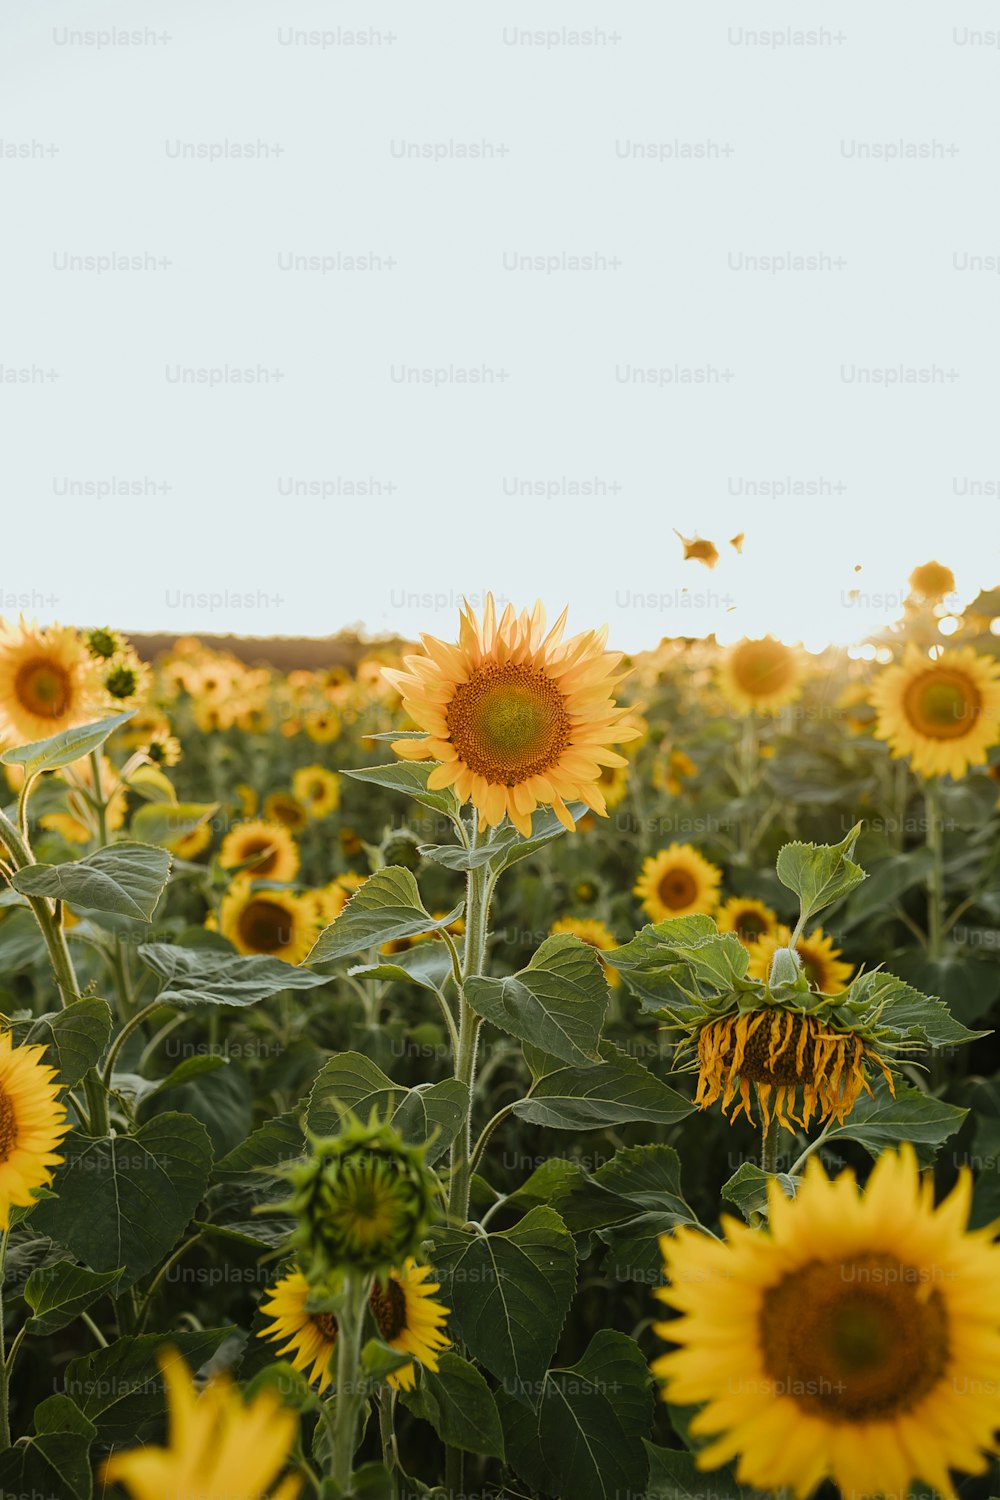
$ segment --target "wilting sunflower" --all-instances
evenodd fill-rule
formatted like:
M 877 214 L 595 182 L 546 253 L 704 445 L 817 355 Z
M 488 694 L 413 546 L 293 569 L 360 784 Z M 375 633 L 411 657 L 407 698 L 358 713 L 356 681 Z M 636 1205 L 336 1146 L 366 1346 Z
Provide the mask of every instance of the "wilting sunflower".
M 438 1368 L 438 1353 L 451 1344 L 443 1330 L 449 1310 L 432 1299 L 440 1285 L 426 1281 L 432 1270 L 409 1257 L 401 1270 L 391 1270 L 383 1286 L 376 1280 L 370 1295 L 369 1308 L 382 1339 L 398 1352 L 412 1355 L 414 1360 L 435 1372 Z M 271 1326 L 259 1331 L 257 1336 L 275 1341 L 288 1340 L 277 1351 L 279 1356 L 291 1355 L 292 1368 L 305 1372 L 310 1383 L 319 1381 L 319 1394 L 323 1394 L 335 1378 L 334 1354 L 338 1329 L 334 1313 L 312 1313 L 305 1308 L 311 1290 L 303 1274 L 296 1269 L 278 1281 L 261 1309 L 271 1320 Z M 394 1389 L 411 1390 L 415 1383 L 415 1368 L 412 1361 L 388 1375 L 387 1381 Z
M 888 1065 L 857 1029 L 840 1029 L 831 1018 L 776 1005 L 726 1015 L 703 1026 L 696 1039 L 699 1072 L 695 1103 L 704 1110 L 720 1098 L 723 1115 L 737 1097 L 732 1123 L 743 1113 L 752 1123 L 751 1086 L 755 1087 L 765 1127 L 774 1119 L 790 1130 L 796 1122 L 806 1129 L 814 1113 L 821 1122 L 834 1118 L 842 1123 L 863 1091 L 873 1094 L 866 1073 L 873 1065 L 879 1067 L 893 1092 L 892 1075 Z
M 340 776 L 319 765 L 311 765 L 297 769 L 293 774 L 292 785 L 294 795 L 306 809 L 310 818 L 314 820 L 321 820 L 337 809 L 340 801 Z
M 726 1217 L 724 1242 L 684 1227 L 660 1240 L 668 1283 L 654 1294 L 681 1316 L 655 1326 L 660 1337 L 676 1346 L 651 1366 L 671 1404 L 702 1406 L 690 1429 L 710 1442 L 697 1453 L 697 1466 L 706 1471 L 736 1460 L 738 1481 L 765 1492 L 788 1490 L 803 1500 L 827 1477 L 834 1479 L 844 1500 L 907 1495 L 918 1478 L 948 1500 L 955 1500 L 950 1470 L 982 1473 L 995 1453 L 1000 1369 L 1000 1251 L 992 1228 L 967 1230 L 972 1185 L 967 1169 L 946 1200 L 935 1208 L 932 1181 L 921 1179 L 913 1149 L 907 1145 L 879 1157 L 862 1195 L 850 1170 L 830 1181 L 814 1156 L 795 1200 L 788 1199 L 774 1180 L 769 1185 L 769 1227 L 765 1233 Z
M 833 946 L 833 940 L 817 928 L 807 935 L 803 934 L 795 945 L 804 973 L 812 988 L 823 994 L 836 995 L 843 991 L 853 972 L 853 966 L 840 960 L 841 951 Z M 786 925 L 778 925 L 770 931 L 766 931 L 750 943 L 749 977 L 766 981 L 769 975 L 774 954 L 780 948 L 787 948 L 791 942 L 791 931 Z
M 264 803 L 264 815 L 266 820 L 280 824 L 293 833 L 300 833 L 308 826 L 309 813 L 297 797 L 285 792 L 277 791 L 268 794 Z
M 702 857 L 691 845 L 675 843 L 645 860 L 633 892 L 641 901 L 642 909 L 655 921 L 701 913 L 712 914 L 718 903 L 718 886 L 723 872 Z
M 482 625 L 468 604 L 463 610 L 457 646 L 424 635 L 425 654 L 405 657 L 406 672 L 385 668 L 385 676 L 400 690 L 405 710 L 427 738 L 394 742 L 393 748 L 403 759 L 435 759 L 443 763 L 431 772 L 427 785 L 433 790 L 453 786 L 460 803 L 472 802 L 478 812 L 480 830 L 499 825 L 506 815 L 524 837 L 531 834 L 531 815 L 539 805 L 551 805 L 566 828 L 576 827 L 566 801 L 582 801 L 597 813 L 606 814 L 605 801 L 598 784 L 602 767 L 627 765 L 626 759 L 608 747 L 635 736 L 620 724 L 628 710 L 615 704 L 612 694 L 622 675 L 615 673 L 622 656 L 604 651 L 606 631 L 587 631 L 562 644 L 565 611 L 546 636 L 542 603 L 518 616 L 509 604 L 498 622 L 492 595 L 487 596 Z
M 255 887 L 250 880 L 237 878 L 221 900 L 217 928 L 243 954 L 265 954 L 297 965 L 307 955 L 315 940 L 316 926 L 312 909 L 300 898 L 287 891 Z
M 734 932 L 743 944 L 748 947 L 767 935 L 776 932 L 779 924 L 776 913 L 764 903 L 756 899 L 747 897 L 732 897 L 721 906 L 716 914 L 717 927 L 723 932 Z
M 603 962 L 602 953 L 617 947 L 617 940 L 604 923 L 596 919 L 587 918 L 565 917 L 556 921 L 551 928 L 551 935 L 570 934 L 576 936 L 597 950 L 598 957 L 605 977 L 611 987 L 616 988 L 621 984 L 620 976 L 615 969 L 609 967 Z
M 1000 665 L 969 647 L 942 651 L 935 661 L 920 652 L 916 646 L 909 645 L 901 663 L 884 668 L 871 691 L 871 701 L 877 712 L 875 736 L 889 743 L 893 757 L 909 756 L 914 770 L 925 776 L 949 775 L 961 779 L 970 766 L 985 764 L 988 749 L 1000 739 Z
M 285 882 L 292 880 L 299 869 L 300 858 L 298 849 L 289 831 L 280 824 L 263 820 L 252 820 L 235 825 L 223 840 L 219 856 L 220 864 L 227 869 L 245 866 L 248 873 L 257 879 Z
M 99 667 L 74 630 L 56 625 L 44 628 L 22 622 L 16 626 L 0 619 L 0 742 L 8 747 L 33 743 L 101 717 Z
M 8 1230 L 11 1207 L 28 1207 L 33 1203 L 35 1190 L 48 1184 L 53 1176 L 51 1168 L 63 1160 L 55 1151 L 70 1128 L 64 1107 L 59 1101 L 56 1069 L 41 1062 L 44 1047 L 31 1045 L 15 1047 L 10 1032 L 0 1033 L 0 1230 Z
M 111 1455 L 100 1469 L 102 1480 L 122 1485 L 133 1500 L 255 1500 L 295 1500 L 303 1483 L 301 1477 L 289 1475 L 272 1491 L 271 1486 L 285 1466 L 296 1440 L 298 1416 L 283 1406 L 277 1394 L 264 1389 L 248 1404 L 226 1377 L 216 1377 L 198 1394 L 188 1367 L 174 1349 L 157 1355 L 166 1388 L 169 1417 L 169 1446 L 145 1446 Z
M 922 602 L 929 604 L 936 603 L 955 592 L 955 579 L 952 570 L 948 566 L 932 561 L 914 568 L 908 579 L 911 594 Z
M 802 670 L 798 654 L 781 642 L 768 636 L 760 639 L 746 639 L 737 643 L 724 653 L 719 670 L 718 686 L 727 702 L 741 714 L 758 712 L 769 713 L 786 706 L 797 698 L 800 691 Z

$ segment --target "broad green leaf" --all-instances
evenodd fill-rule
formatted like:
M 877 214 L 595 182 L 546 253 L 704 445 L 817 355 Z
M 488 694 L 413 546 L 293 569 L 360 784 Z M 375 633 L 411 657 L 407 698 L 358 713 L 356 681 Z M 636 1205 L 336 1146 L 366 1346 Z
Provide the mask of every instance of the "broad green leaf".
M 466 1116 L 467 1088 L 455 1078 L 411 1089 L 394 1082 L 364 1054 L 348 1052 L 337 1054 L 326 1063 L 314 1083 L 306 1116 L 307 1127 L 314 1135 L 325 1136 L 337 1134 L 348 1111 L 366 1120 L 374 1108 L 381 1118 L 391 1114 L 392 1122 L 408 1142 L 415 1144 L 433 1141 L 427 1157 L 432 1163 L 450 1146 Z
M 194 831 L 214 815 L 218 810 L 219 804 L 148 802 L 138 809 L 133 815 L 129 825 L 129 833 L 140 842 L 152 845 L 164 846 Z
M 258 1370 L 242 1386 L 244 1401 L 250 1405 L 256 1396 L 265 1390 L 276 1394 L 284 1405 L 301 1413 L 316 1410 L 319 1404 L 319 1399 L 303 1372 L 296 1370 L 287 1361 L 272 1361 Z
M 528 1122 L 557 1129 L 584 1130 L 639 1121 L 663 1125 L 675 1123 L 693 1111 L 694 1103 L 663 1083 L 633 1058 L 605 1044 L 601 1051 L 607 1060 L 591 1066 L 562 1068 L 539 1079 L 529 1096 L 514 1105 L 513 1113 Z
M 412 1363 L 409 1356 L 386 1343 L 381 1338 L 373 1337 L 367 1341 L 361 1351 L 363 1371 L 374 1380 L 381 1380 L 390 1374 Z
M 127 786 L 149 802 L 176 805 L 177 801 L 175 789 L 167 776 L 156 766 L 143 762 L 128 775 Z
M 427 791 L 427 781 L 432 771 L 437 768 L 438 763 L 431 761 L 401 761 L 382 765 L 344 770 L 342 774 L 359 781 L 377 785 L 405 793 L 430 810 L 451 816 L 457 815 L 459 805 L 450 787 L 438 791 Z M 392 737 L 398 739 L 410 737 L 405 734 L 399 734 Z
M 970 1030 L 954 1019 L 944 1003 L 920 992 L 893 975 L 879 969 L 858 975 L 838 999 L 838 1008 L 856 1009 L 859 1015 L 870 1016 L 876 1024 L 893 1027 L 912 1040 L 920 1040 L 934 1047 L 963 1045 L 989 1033 Z
M 350 966 L 347 971 L 350 976 L 381 981 L 412 983 L 431 992 L 439 990 L 453 970 L 450 956 L 443 943 L 427 941 L 415 944 L 412 948 L 376 964 Z
M 576 1286 L 576 1255 L 573 1240 L 559 1216 L 547 1207 L 532 1209 L 514 1228 L 504 1233 L 474 1234 L 446 1227 L 433 1231 L 433 1265 L 442 1283 L 442 1301 L 452 1309 L 449 1325 L 453 1337 L 463 1339 L 473 1357 L 510 1389 L 534 1400 L 560 1335 Z
M 576 1366 L 547 1372 L 535 1408 L 517 1403 L 505 1389 L 498 1399 L 505 1424 L 509 1461 L 531 1486 L 551 1495 L 573 1496 L 575 1500 L 613 1500 L 645 1493 L 649 1461 L 641 1440 L 649 1433 L 653 1414 L 652 1387 L 646 1360 L 633 1339 L 609 1329 L 596 1334 L 582 1360 Z
M 924 846 L 907 853 L 894 853 L 869 869 L 867 879 L 851 896 L 842 915 L 841 925 L 850 928 L 875 913 L 891 916 L 892 905 L 905 892 L 925 879 L 933 861 L 931 851 Z
M 74 1430 L 40 1432 L 21 1443 L 0 1453 L 0 1494 L 11 1499 L 37 1500 L 91 1500 L 93 1489 L 90 1449 L 95 1431 L 90 1423 L 91 1434 Z
M 169 875 L 170 857 L 167 851 L 150 845 L 124 842 L 100 849 L 79 860 L 53 865 L 35 863 L 24 867 L 14 875 L 14 886 L 24 894 L 66 901 L 76 908 L 112 913 L 150 922 Z
M 375 872 L 359 887 L 335 921 L 321 933 L 305 962 L 309 964 L 334 963 L 387 942 L 438 930 L 451 924 L 462 913 L 464 902 L 442 918 L 434 918 L 424 909 L 416 882 L 411 872 L 402 867 L 389 866 Z
M 242 955 L 205 949 L 195 950 L 163 943 L 149 943 L 138 946 L 140 960 L 164 981 L 157 1000 L 182 1009 L 208 1004 L 246 1007 L 288 989 L 304 990 L 329 982 L 327 976 L 318 975 L 310 970 L 265 955 Z
M 0 972 L 6 976 L 12 976 L 32 966 L 46 956 L 45 943 L 34 915 L 29 910 L 14 910 L 4 913 L 0 922 Z
M 918 950 L 895 956 L 891 962 L 902 978 L 926 994 L 939 997 L 954 1015 L 964 1022 L 987 1021 L 992 1008 L 1000 993 L 1000 969 L 995 952 L 948 954 L 936 961 Z
M 862 1094 L 843 1124 L 834 1124 L 824 1137 L 827 1144 L 841 1138 L 858 1141 L 875 1158 L 884 1149 L 908 1140 L 916 1146 L 918 1157 L 925 1164 L 934 1157 L 934 1149 L 958 1130 L 969 1110 L 948 1104 L 898 1080 L 895 1084 L 896 1098 L 892 1097 L 882 1078 L 873 1085 L 874 1099 Z
M 303 1156 L 305 1149 L 305 1139 L 297 1112 L 288 1112 L 271 1119 L 257 1129 L 232 1151 L 217 1162 L 213 1172 L 212 1182 L 219 1182 L 248 1173 L 277 1168 L 287 1161 Z
M 64 1009 L 38 1018 L 27 1033 L 25 1040 L 49 1048 L 44 1061 L 57 1068 L 61 1083 L 67 1087 L 75 1087 L 103 1055 L 110 1039 L 113 1020 L 107 1001 L 97 998 L 76 1000 Z
M 723 1198 L 736 1206 L 748 1223 L 754 1214 L 767 1214 L 768 1204 L 768 1184 L 773 1178 L 789 1198 L 795 1197 L 801 1177 L 782 1172 L 772 1174 L 765 1171 L 754 1163 L 747 1161 L 741 1165 L 720 1190 Z
M 672 1148 L 662 1143 L 619 1149 L 613 1158 L 593 1174 L 594 1185 L 616 1195 L 624 1212 L 612 1223 L 598 1227 L 598 1238 L 610 1248 L 606 1268 L 618 1281 L 631 1280 L 654 1285 L 662 1279 L 662 1259 L 658 1239 L 679 1224 L 697 1224 L 697 1216 L 683 1198 L 680 1181 L 680 1158 Z
M 196 1372 L 236 1330 L 232 1326 L 193 1332 L 172 1330 L 168 1333 L 121 1338 L 107 1347 L 71 1361 L 66 1368 L 64 1383 L 66 1394 L 75 1401 L 86 1418 L 96 1425 L 102 1442 L 110 1446 L 132 1448 L 140 1444 L 164 1416 L 165 1400 L 158 1356 L 183 1360 Z
M 471 850 L 457 844 L 420 846 L 420 852 L 424 857 L 455 871 L 463 871 L 488 866 L 497 875 L 516 863 L 532 855 L 568 831 L 550 807 L 541 807 L 532 816 L 532 834 L 527 840 L 508 822 L 493 832 L 488 841 Z M 582 817 L 588 810 L 584 803 L 573 803 L 567 808 L 574 818 Z
M 166 1113 L 155 1117 L 131 1136 L 120 1135 L 95 1140 L 72 1133 L 60 1147 L 65 1161 L 56 1171 L 53 1187 L 59 1196 L 40 1202 L 32 1221 L 39 1232 L 49 1235 L 98 1272 L 124 1268 L 119 1290 L 126 1289 L 155 1265 L 176 1244 L 204 1192 L 212 1165 L 212 1149 L 205 1127 L 188 1114 Z
M 473 978 L 466 981 L 463 993 L 474 1011 L 504 1032 L 537 1047 L 567 1063 L 584 1065 L 601 1061 L 597 1050 L 609 1002 L 609 989 L 593 947 L 570 934 L 547 937 L 525 968 L 507 979 Z
M 85 726 L 67 730 L 45 740 L 24 746 L 9 748 L 0 754 L 0 763 L 22 766 L 27 775 L 60 768 L 70 764 L 98 749 L 113 732 L 133 717 L 135 710 L 125 712 Z
M 776 865 L 777 876 L 781 883 L 798 895 L 802 914 L 807 921 L 834 902 L 847 894 L 867 878 L 864 870 L 851 859 L 862 826 L 859 822 L 838 845 L 824 845 L 796 842 L 786 844 L 779 852 Z
M 24 1297 L 33 1314 L 28 1323 L 28 1332 L 40 1336 L 49 1334 L 67 1325 L 103 1294 L 115 1287 L 120 1275 L 118 1270 L 100 1273 L 64 1260 L 33 1270 L 24 1288 Z
M 410 1411 L 429 1422 L 443 1442 L 450 1446 L 504 1460 L 503 1434 L 495 1398 L 481 1373 L 470 1363 L 449 1350 L 440 1355 L 437 1373 L 423 1367 L 417 1387 L 400 1398 Z
M 664 1449 L 646 1441 L 644 1445 L 649 1458 L 649 1484 L 644 1500 L 704 1500 L 707 1495 L 713 1500 L 760 1500 L 760 1492 L 739 1486 L 728 1470 L 713 1470 L 709 1475 L 697 1469 L 694 1455 L 684 1449 Z

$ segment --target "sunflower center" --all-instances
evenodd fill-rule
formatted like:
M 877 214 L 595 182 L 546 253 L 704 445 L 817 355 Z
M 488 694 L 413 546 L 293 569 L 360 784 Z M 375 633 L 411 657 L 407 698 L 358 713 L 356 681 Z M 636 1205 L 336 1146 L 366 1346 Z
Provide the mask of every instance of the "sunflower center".
M 255 859 L 253 870 L 256 875 L 267 875 L 273 868 L 278 858 L 278 851 L 275 845 L 268 839 L 249 840 L 243 845 L 241 863 L 245 863 Z
M 750 642 L 737 649 L 733 662 L 733 673 L 740 687 L 751 696 L 772 694 L 785 687 L 789 678 L 791 667 L 790 654 L 777 643 L 758 643 Z
M 768 929 L 768 923 L 759 913 L 751 909 L 739 912 L 734 924 L 735 930 L 742 939 L 751 941 L 763 935 Z
M 338 1332 L 338 1324 L 334 1314 L 327 1312 L 310 1315 L 313 1323 L 324 1339 L 330 1342 L 335 1342 Z
M 13 1102 L 4 1091 L 0 1088 L 0 1163 L 7 1161 L 11 1155 L 17 1143 L 17 1122 L 15 1108 Z
M 885 1255 L 869 1254 L 850 1261 L 814 1262 L 788 1275 L 765 1292 L 760 1311 L 760 1332 L 764 1364 L 769 1376 L 806 1412 L 840 1423 L 886 1420 L 911 1410 L 939 1382 L 948 1360 L 948 1321 L 940 1292 L 928 1286 L 928 1273 Z
M 446 712 L 446 723 L 457 754 L 471 770 L 491 784 L 514 786 L 554 766 L 569 742 L 572 727 L 563 697 L 555 683 L 545 673 L 518 663 L 484 663 L 468 682 L 458 686 Z
M 384 1289 L 376 1281 L 370 1295 L 370 1305 L 372 1313 L 383 1339 L 390 1343 L 406 1330 L 407 1324 L 405 1293 L 398 1281 L 390 1279 Z
M 58 719 L 67 712 L 71 699 L 71 687 L 69 675 L 59 664 L 46 658 L 36 658 L 26 663 L 18 670 L 15 681 L 15 695 L 24 708 L 43 718 Z
M 657 887 L 657 894 L 664 906 L 672 910 L 679 910 L 687 908 L 696 900 L 698 893 L 698 885 L 692 874 L 687 869 L 669 869 L 661 878 Z
M 947 740 L 961 737 L 968 734 L 980 712 L 981 697 L 974 683 L 962 673 L 951 669 L 935 668 L 915 678 L 906 688 L 903 701 L 904 710 L 910 722 L 918 732 L 932 739 Z
M 289 913 L 280 905 L 262 898 L 257 898 L 250 901 L 239 916 L 238 925 L 240 936 L 246 945 L 258 952 L 269 953 L 285 947 L 290 943 L 292 934 L 292 921 Z

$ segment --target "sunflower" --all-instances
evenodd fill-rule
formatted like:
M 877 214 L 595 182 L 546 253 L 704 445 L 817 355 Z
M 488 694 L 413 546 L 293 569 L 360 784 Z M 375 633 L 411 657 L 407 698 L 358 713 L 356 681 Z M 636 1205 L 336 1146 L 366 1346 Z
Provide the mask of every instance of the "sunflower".
M 109 1456 L 99 1472 L 103 1481 L 122 1484 L 133 1500 L 222 1500 L 295 1500 L 303 1483 L 301 1477 L 289 1475 L 272 1491 L 271 1486 L 287 1462 L 296 1439 L 299 1419 L 282 1405 L 276 1393 L 264 1389 L 248 1403 L 226 1377 L 215 1377 L 199 1395 L 185 1361 L 172 1349 L 157 1355 L 167 1394 L 169 1417 L 169 1445 L 165 1447 L 144 1446 Z
M 220 864 L 227 869 L 245 866 L 254 878 L 284 882 L 292 880 L 298 871 L 300 860 L 299 851 L 289 831 L 280 824 L 263 820 L 251 820 L 235 825 L 223 840 L 219 856 Z
M 932 561 L 915 568 L 909 577 L 908 583 L 912 595 L 924 603 L 931 604 L 936 603 L 955 592 L 955 579 L 952 570 L 948 566 Z
M 276 791 L 267 795 L 264 804 L 264 816 L 269 821 L 279 823 L 293 833 L 301 833 L 309 823 L 309 813 L 297 797 L 286 792 Z
M 873 1095 L 865 1070 L 877 1064 L 893 1093 L 892 1072 L 879 1054 L 854 1030 L 840 1030 L 830 1019 L 775 1005 L 725 1016 L 708 1023 L 699 1032 L 697 1046 L 699 1073 L 695 1102 L 701 1110 L 710 1107 L 721 1095 L 723 1115 L 738 1094 L 739 1101 L 731 1118 L 734 1124 L 742 1112 L 751 1121 L 751 1083 L 756 1088 L 765 1128 L 773 1119 L 790 1130 L 796 1122 L 806 1129 L 813 1114 L 822 1122 L 835 1118 L 842 1123 L 863 1091 Z M 797 1113 L 799 1089 L 803 1098 Z
M 333 707 L 311 710 L 304 715 L 303 726 L 307 737 L 315 743 L 321 744 L 330 743 L 341 734 L 341 718 Z
M 101 703 L 98 665 L 74 630 L 56 625 L 44 628 L 21 621 L 17 627 L 0 619 L 0 742 L 9 747 L 35 743 L 100 717 Z
M 256 887 L 246 878 L 236 878 L 221 901 L 218 918 L 218 929 L 243 954 L 265 954 L 296 965 L 305 958 L 315 939 L 315 922 L 312 910 L 308 904 L 290 892 Z
M 996 1448 L 998 1378 L 1000 1374 L 1000 1253 L 992 1227 L 968 1231 L 972 1181 L 966 1169 L 948 1198 L 935 1208 L 932 1181 L 922 1181 L 911 1146 L 881 1155 L 861 1196 L 851 1170 L 830 1181 L 816 1157 L 810 1160 L 796 1199 L 789 1200 L 774 1180 L 769 1185 L 770 1225 L 766 1233 L 725 1218 L 722 1242 L 685 1227 L 660 1241 L 669 1283 L 654 1293 L 681 1317 L 655 1326 L 659 1336 L 676 1346 L 651 1366 L 671 1403 L 702 1406 L 690 1430 L 711 1440 L 697 1454 L 698 1468 L 708 1471 L 736 1459 L 738 1482 L 768 1492 L 787 1489 L 803 1500 L 830 1476 L 846 1499 L 907 1495 L 918 1478 L 948 1500 L 955 1500 L 949 1470 L 982 1473 Z
M 841 950 L 834 948 L 832 939 L 817 927 L 810 934 L 801 936 L 795 946 L 805 974 L 812 988 L 823 994 L 836 995 L 843 991 L 853 972 L 853 966 L 840 961 Z M 750 962 L 748 973 L 750 978 L 767 981 L 775 951 L 791 946 L 791 930 L 783 924 L 768 930 L 750 942 Z
M 272 728 L 273 720 L 271 713 L 265 705 L 251 702 L 245 703 L 236 710 L 236 723 L 238 728 L 245 733 L 260 734 L 266 733 Z
M 246 820 L 254 817 L 258 809 L 258 795 L 254 788 L 246 783 L 237 783 L 234 788 L 235 795 L 239 802 L 242 815 Z
M 165 840 L 164 847 L 180 858 L 189 861 L 194 859 L 206 849 L 211 842 L 212 830 L 209 823 L 202 822 L 192 829 Z
M 675 843 L 645 860 L 633 892 L 641 901 L 642 909 L 655 921 L 701 913 L 710 914 L 718 904 L 718 886 L 723 872 L 702 857 L 692 845 Z
M 9 1031 L 0 1034 L 0 1230 L 9 1229 L 11 1207 L 30 1207 L 34 1201 L 34 1190 L 47 1185 L 52 1179 L 52 1168 L 63 1160 L 55 1151 L 70 1128 L 64 1107 L 59 1101 L 56 1069 L 40 1062 L 45 1048 L 32 1045 L 14 1046 Z
M 716 914 L 717 927 L 723 932 L 734 932 L 745 946 L 749 947 L 766 935 L 775 933 L 779 925 L 776 913 L 764 903 L 754 898 L 742 897 L 732 897 L 723 904 Z
M 607 966 L 601 957 L 602 953 L 618 946 L 617 940 L 604 923 L 596 919 L 586 918 L 565 917 L 556 921 L 551 928 L 551 935 L 568 934 L 576 936 L 597 950 L 603 973 L 610 986 L 616 989 L 622 980 L 616 970 Z
M 438 1370 L 438 1353 L 451 1343 L 442 1331 L 449 1309 L 432 1300 L 440 1285 L 425 1282 L 432 1268 L 418 1265 L 413 1257 L 407 1257 L 402 1270 L 391 1270 L 383 1286 L 376 1279 L 369 1297 L 369 1309 L 382 1339 L 398 1352 L 407 1354 L 433 1372 Z M 271 1319 L 271 1326 L 259 1331 L 256 1336 L 277 1342 L 288 1339 L 277 1351 L 278 1356 L 291 1355 L 292 1368 L 305 1372 L 310 1383 L 319 1382 L 319 1395 L 324 1393 L 336 1377 L 334 1355 L 338 1330 L 335 1314 L 306 1311 L 310 1288 L 302 1272 L 294 1270 L 278 1281 L 260 1310 Z M 388 1384 L 398 1390 L 413 1390 L 416 1370 L 412 1361 L 387 1375 Z
M 801 665 L 797 653 L 783 643 L 768 636 L 760 639 L 745 639 L 728 649 L 724 655 L 719 669 L 718 686 L 727 702 L 740 713 L 772 712 L 788 705 L 798 697 L 801 684 Z
M 130 644 L 123 644 L 119 653 L 109 662 L 104 663 L 101 676 L 103 690 L 110 700 L 113 711 L 121 711 L 128 708 L 142 708 L 149 697 L 152 679 L 150 669 L 141 659 Z
M 901 663 L 885 668 L 872 689 L 871 700 L 877 712 L 875 736 L 889 743 L 893 757 L 909 756 L 914 770 L 927 777 L 949 774 L 956 779 L 964 776 L 970 766 L 985 764 L 988 749 L 1000 739 L 1000 665 L 968 647 L 942 651 L 934 661 L 910 644 Z
M 295 770 L 292 780 L 293 794 L 305 808 L 310 819 L 321 820 L 337 809 L 340 802 L 340 777 L 320 765 L 311 765 Z
M 622 656 L 604 651 L 606 631 L 588 631 L 562 644 L 565 610 L 547 636 L 541 603 L 517 616 L 509 603 L 498 622 L 492 594 L 487 597 L 482 625 L 468 603 L 462 611 L 459 643 L 455 646 L 424 635 L 425 655 L 405 657 L 406 672 L 385 668 L 385 675 L 400 691 L 405 709 L 427 738 L 394 742 L 393 749 L 405 759 L 435 758 L 443 763 L 431 771 L 427 786 L 434 791 L 452 785 L 461 804 L 471 801 L 479 814 L 479 830 L 499 825 L 506 815 L 525 838 L 531 835 L 531 815 L 539 805 L 551 805 L 564 826 L 573 831 L 576 823 L 565 802 L 580 801 L 603 816 L 607 808 L 598 784 L 602 766 L 626 766 L 626 760 L 608 746 L 635 736 L 620 724 L 628 709 L 616 706 L 611 693 L 622 675 L 615 672 Z

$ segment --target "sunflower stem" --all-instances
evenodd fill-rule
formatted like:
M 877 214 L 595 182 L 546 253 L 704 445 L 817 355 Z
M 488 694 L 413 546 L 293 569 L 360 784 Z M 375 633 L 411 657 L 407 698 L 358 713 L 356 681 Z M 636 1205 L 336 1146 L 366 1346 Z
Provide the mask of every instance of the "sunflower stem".
M 0 1240 L 0 1452 L 11 1448 L 11 1437 L 9 1413 L 9 1370 L 7 1364 L 4 1318 L 3 1292 L 9 1234 L 9 1229 L 5 1229 Z
M 468 1106 L 464 1122 L 452 1150 L 452 1170 L 449 1199 L 449 1212 L 461 1223 L 468 1218 L 472 1165 L 472 1115 L 476 1065 L 481 1021 L 467 1001 L 463 990 L 461 996 L 457 1047 L 455 1055 L 455 1077 L 468 1088 Z M 487 937 L 490 892 L 486 867 L 480 866 L 469 871 L 467 877 L 466 936 L 462 978 L 463 984 L 482 973 Z M 471 848 L 477 848 L 478 836 L 473 822 Z
M 772 1175 L 776 1174 L 779 1169 L 779 1137 L 780 1125 L 776 1118 L 772 1117 L 769 1124 L 762 1127 L 762 1141 L 761 1162 L 762 1170 Z
M 937 782 L 932 778 L 925 778 L 924 785 L 926 844 L 931 856 L 931 864 L 927 878 L 928 912 L 928 955 L 933 962 L 943 957 L 943 840 Z
M 331 1474 L 340 1493 L 350 1493 L 357 1439 L 358 1416 L 364 1396 L 364 1385 L 360 1378 L 361 1340 L 365 1307 L 368 1302 L 371 1278 L 357 1278 L 356 1274 L 345 1270 L 343 1282 L 344 1300 L 337 1314 L 337 1343 L 336 1399 L 333 1420 Z
M 387 1387 L 382 1387 L 378 1396 L 379 1421 L 383 1463 L 390 1474 L 391 1492 L 392 1500 L 397 1500 L 398 1490 L 396 1472 L 396 1451 L 393 1418 L 393 1398 L 391 1390 Z

